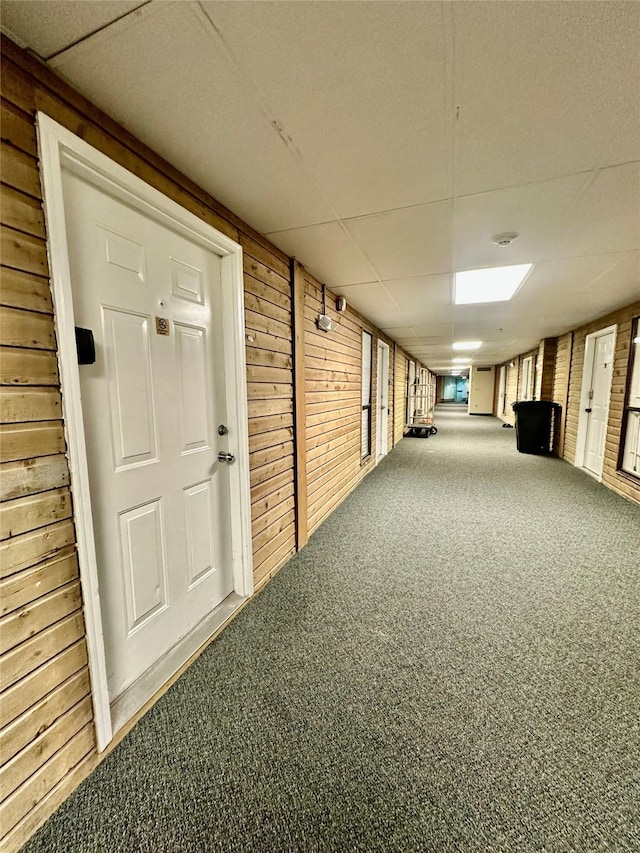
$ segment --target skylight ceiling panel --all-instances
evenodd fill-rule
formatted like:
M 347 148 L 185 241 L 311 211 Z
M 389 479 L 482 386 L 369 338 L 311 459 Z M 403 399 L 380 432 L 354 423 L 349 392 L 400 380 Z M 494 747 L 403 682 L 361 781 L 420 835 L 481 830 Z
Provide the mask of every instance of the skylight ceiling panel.
M 153 3 L 61 55 L 51 64 L 91 100 L 258 230 L 264 231 L 331 219 L 332 215 L 292 153 L 287 148 L 252 99 L 244 81 L 226 57 L 211 26 L 196 6 L 188 3 Z
M 46 59 L 86 36 L 142 5 L 142 0 L 111 0 L 107 3 L 91 2 L 78 2 L 78 0 L 28 0 L 2 0 L 2 25 L 17 37 L 20 43 L 32 49 L 41 57 Z
M 637 116 L 640 105 L 637 92 L 640 75 L 640 3 L 518 3 L 453 3 L 456 46 L 456 105 L 460 108 L 456 125 L 456 190 L 460 195 L 531 182 L 592 169 L 607 160 L 607 151 L 625 150 L 624 140 L 616 137 L 621 128 L 637 143 L 638 120 L 626 121 L 630 115 Z
M 380 278 L 387 280 L 446 273 L 451 270 L 452 228 L 452 218 L 453 205 L 451 201 L 436 203 L 386 212 L 378 215 L 347 220 L 346 227 L 371 261 Z
M 263 99 L 273 120 L 280 123 L 342 218 L 449 197 L 451 186 L 451 106 L 446 99 L 447 85 L 441 3 L 257 2 L 204 2 L 205 6 L 248 79 Z

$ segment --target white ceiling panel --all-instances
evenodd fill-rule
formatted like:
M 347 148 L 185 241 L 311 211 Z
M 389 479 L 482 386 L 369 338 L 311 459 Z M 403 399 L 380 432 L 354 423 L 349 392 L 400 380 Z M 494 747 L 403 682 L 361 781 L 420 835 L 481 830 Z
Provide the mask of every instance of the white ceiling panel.
M 391 211 L 377 215 L 346 220 L 345 225 L 365 254 L 370 259 L 380 278 L 386 280 L 445 273 L 451 269 L 452 240 L 452 201 L 446 201 Z
M 145 6 L 136 16 L 131 16 L 61 55 L 51 64 L 98 105 L 258 230 L 269 231 L 308 221 L 322 221 L 331 218 L 331 213 L 285 144 L 267 121 L 231 68 L 213 30 L 194 4 L 169 2 Z
M 203 3 L 245 73 L 286 132 L 341 218 L 446 198 L 451 194 L 450 122 L 443 31 L 443 11 L 441 3 L 329 3 L 311 2 L 207 2 Z
M 46 59 L 81 39 L 120 18 L 143 4 L 140 0 L 109 0 L 109 2 L 79 2 L 72 0 L 63 0 L 56 2 L 44 0 L 3 0 L 1 7 L 3 28 L 17 35 L 18 40 L 26 44 L 40 56 Z
M 383 283 L 399 307 L 406 310 L 413 310 L 420 314 L 431 311 L 437 306 L 445 306 L 450 307 L 452 303 L 452 277 L 448 275 L 423 276 L 412 278 L 396 280 L 385 280 Z
M 268 233 L 267 235 L 282 251 L 301 260 L 313 275 L 331 288 L 345 284 L 370 282 L 375 276 L 375 272 L 354 242 L 338 223 L 330 222 L 325 224 L 285 231 Z
M 454 249 L 454 269 L 459 270 L 536 262 L 541 247 L 546 245 L 550 238 L 554 239 L 561 225 L 564 212 L 569 208 L 588 179 L 588 175 L 573 175 L 552 180 L 481 193 L 456 199 Z M 506 232 L 514 232 L 519 235 L 509 247 L 499 248 L 492 241 L 491 237 Z
M 456 125 L 456 193 L 465 194 L 570 174 L 594 168 L 612 148 L 620 120 L 626 119 L 631 135 L 640 135 L 640 100 L 637 95 L 640 78 L 640 3 L 581 2 L 577 3 L 459 2 L 453 4 L 456 47 L 455 93 L 460 118 Z
M 640 241 L 640 163 L 633 163 L 603 169 L 594 173 L 591 179 L 562 218 L 559 228 L 547 245 L 543 258 L 569 256 L 594 255 L 615 252 L 625 252 L 637 249 Z
M 338 294 L 344 296 L 349 304 L 358 311 L 362 313 L 366 311 L 368 316 L 374 314 L 378 317 L 385 316 L 396 311 L 398 306 L 382 284 L 375 282 L 333 288 Z
M 396 340 L 405 339 L 413 340 L 417 337 L 415 331 L 410 327 L 387 327 L 385 326 L 383 330 L 388 335 Z

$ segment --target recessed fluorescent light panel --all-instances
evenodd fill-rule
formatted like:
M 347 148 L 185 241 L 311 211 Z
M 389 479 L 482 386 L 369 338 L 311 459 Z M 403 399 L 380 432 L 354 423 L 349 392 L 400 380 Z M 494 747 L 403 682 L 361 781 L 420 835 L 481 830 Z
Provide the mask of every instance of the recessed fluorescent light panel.
M 471 270 L 455 273 L 454 280 L 455 304 L 473 304 L 491 302 L 507 301 L 511 299 L 532 267 L 532 263 L 484 269 Z
M 452 343 L 452 348 L 455 350 L 473 350 L 478 349 L 482 345 L 482 341 L 460 341 Z
M 453 364 L 458 364 L 469 365 L 469 359 L 467 358 L 453 358 L 452 361 Z

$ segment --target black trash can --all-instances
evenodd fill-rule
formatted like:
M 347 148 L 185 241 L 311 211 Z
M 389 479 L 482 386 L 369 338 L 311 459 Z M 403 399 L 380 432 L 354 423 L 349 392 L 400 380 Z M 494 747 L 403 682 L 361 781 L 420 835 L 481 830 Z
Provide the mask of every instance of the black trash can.
M 556 425 L 559 421 L 560 405 L 549 401 L 520 401 L 513 404 L 515 414 L 516 440 L 518 452 L 541 455 L 553 453 Z

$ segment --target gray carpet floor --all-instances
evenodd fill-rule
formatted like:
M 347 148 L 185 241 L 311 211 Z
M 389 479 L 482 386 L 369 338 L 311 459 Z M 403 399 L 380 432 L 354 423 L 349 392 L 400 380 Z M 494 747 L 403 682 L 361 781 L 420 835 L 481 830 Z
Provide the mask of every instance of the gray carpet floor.
M 495 418 L 469 418 L 460 407 L 443 407 L 437 414 L 438 436 L 403 440 L 313 536 L 307 546 L 209 648 L 27 845 L 28 853 L 103 851 L 107 853 L 207 853 L 211 851 L 349 851 L 479 851 L 640 851 L 640 510 L 560 460 L 517 454 L 514 431 L 503 429 Z

